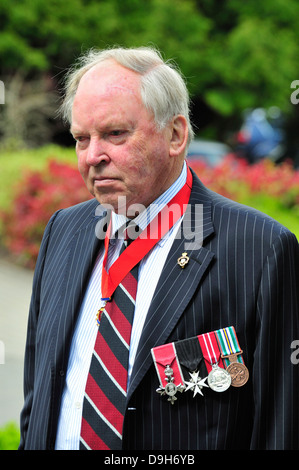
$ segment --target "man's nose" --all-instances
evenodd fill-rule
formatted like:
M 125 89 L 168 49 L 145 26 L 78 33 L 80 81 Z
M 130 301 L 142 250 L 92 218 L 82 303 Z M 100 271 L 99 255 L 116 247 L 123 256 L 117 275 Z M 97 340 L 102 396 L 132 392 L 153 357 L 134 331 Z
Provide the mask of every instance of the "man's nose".
M 108 162 L 110 159 L 107 152 L 107 146 L 103 140 L 104 139 L 96 138 L 91 138 L 89 143 L 86 160 L 86 163 L 91 166 L 97 166 L 101 163 L 104 162 Z

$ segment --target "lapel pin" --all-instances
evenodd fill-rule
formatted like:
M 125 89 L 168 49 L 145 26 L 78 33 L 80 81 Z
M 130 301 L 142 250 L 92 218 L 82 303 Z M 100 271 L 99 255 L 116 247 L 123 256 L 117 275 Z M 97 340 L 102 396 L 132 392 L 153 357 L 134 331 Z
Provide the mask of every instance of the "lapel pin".
M 188 255 L 187 257 L 187 252 L 185 252 L 178 258 L 177 262 L 178 260 L 178 265 L 182 268 L 184 268 L 187 263 L 188 265 L 189 259 Z

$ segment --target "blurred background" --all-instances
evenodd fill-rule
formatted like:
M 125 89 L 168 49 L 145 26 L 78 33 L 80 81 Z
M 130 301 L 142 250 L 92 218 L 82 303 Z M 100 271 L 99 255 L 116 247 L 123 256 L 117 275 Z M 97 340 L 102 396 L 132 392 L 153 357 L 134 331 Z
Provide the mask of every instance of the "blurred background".
M 166 59 L 175 59 L 186 78 L 192 101 L 191 115 L 197 137 L 190 147 L 188 157 L 190 164 L 205 184 L 224 195 L 261 210 L 283 223 L 299 237 L 299 69 L 299 2 L 294 0 L 252 0 L 245 2 L 234 0 L 48 0 L 12 0 L 0 3 L 0 307 L 0 340 L 5 349 L 4 358 L 0 359 L 0 448 L 15 448 L 18 437 L 19 414 L 22 403 L 22 378 L 24 345 L 33 271 L 43 231 L 50 216 L 55 210 L 90 198 L 76 169 L 76 159 L 72 137 L 56 114 L 60 102 L 62 81 L 66 69 L 84 50 L 94 47 L 99 49 L 114 45 L 129 46 L 152 45 L 160 49 Z

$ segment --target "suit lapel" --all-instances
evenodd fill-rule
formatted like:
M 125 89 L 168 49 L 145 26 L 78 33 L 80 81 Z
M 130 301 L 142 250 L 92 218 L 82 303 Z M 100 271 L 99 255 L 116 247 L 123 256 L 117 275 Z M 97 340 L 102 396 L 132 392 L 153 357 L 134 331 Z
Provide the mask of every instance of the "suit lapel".
M 101 242 L 97 237 L 95 232 L 96 228 L 100 231 L 100 226 L 106 222 L 104 216 L 94 217 L 94 211 L 98 203 L 94 202 L 84 208 L 76 213 L 76 220 L 74 224 L 79 220 L 79 224 L 73 235 L 70 230 L 65 238 L 65 248 L 61 249 L 57 258 L 53 262 L 55 267 L 59 266 L 63 271 L 63 276 L 54 282 L 55 286 L 55 296 L 58 300 L 58 305 L 55 317 L 52 317 L 51 327 L 52 331 L 50 336 L 53 340 L 51 350 L 51 375 L 52 379 L 51 388 L 51 405 L 54 411 L 50 416 L 48 440 L 55 439 L 55 435 L 59 410 L 58 406 L 63 389 L 64 382 L 59 379 L 58 369 L 66 370 L 69 357 L 69 351 L 81 303 L 83 299 L 85 289 Z M 68 228 L 71 225 L 66 224 Z
M 202 233 L 202 244 L 205 239 L 212 234 L 214 230 L 211 218 L 211 203 L 206 191 L 197 178 L 195 178 L 190 199 L 190 206 L 192 210 L 186 214 L 187 219 L 191 214 L 186 237 L 186 228 L 182 223 L 181 237 L 175 240 L 164 267 L 148 313 L 140 340 L 132 373 L 128 395 L 128 400 L 151 365 L 152 361 L 150 350 L 154 347 L 165 343 L 169 337 L 194 294 L 204 274 L 212 261 L 214 254 L 202 246 L 194 245 L 194 249 L 186 249 L 186 245 L 190 247 L 190 227 L 193 233 Z M 178 265 L 178 259 L 186 250 L 190 259 L 187 266 L 183 269 Z M 196 204 L 201 204 L 202 217 L 194 217 L 199 213 L 196 209 Z
M 96 233 L 102 232 L 102 227 L 107 221 L 107 219 L 101 216 L 93 219 L 90 223 L 85 226 L 83 225 L 81 229 L 76 233 L 73 239 L 71 250 L 70 262 L 68 264 L 68 269 L 66 275 L 70 278 L 72 278 L 74 296 L 76 292 L 80 298 L 85 291 L 85 284 L 87 283 L 97 255 L 99 247 L 102 241 L 96 236 Z M 71 265 L 78 260 L 80 265 L 80 269 L 76 269 Z
M 60 287 L 64 292 L 62 296 L 63 302 L 61 306 L 60 313 L 57 317 L 58 322 L 57 333 L 57 344 L 61 345 L 63 350 L 62 355 L 67 361 L 68 351 L 80 308 L 88 281 L 100 246 L 102 242 L 96 235 L 95 230 L 100 232 L 102 227 L 108 220 L 102 216 L 91 218 L 92 211 L 88 217 L 82 221 L 81 227 L 77 230 L 69 244 L 68 249 L 62 262 L 65 266 L 63 281 Z M 63 328 L 60 328 L 61 324 L 63 324 Z

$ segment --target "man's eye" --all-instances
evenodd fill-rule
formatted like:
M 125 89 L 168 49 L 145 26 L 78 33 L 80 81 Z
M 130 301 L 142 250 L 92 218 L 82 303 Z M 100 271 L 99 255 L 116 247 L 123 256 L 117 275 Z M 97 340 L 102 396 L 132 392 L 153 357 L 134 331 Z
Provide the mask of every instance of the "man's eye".
M 110 135 L 115 136 L 120 136 L 125 133 L 124 132 L 123 130 L 113 130 L 115 131 L 111 131 L 110 134 Z
M 81 149 L 87 148 L 88 144 L 89 146 L 89 141 L 88 137 L 82 136 L 76 136 L 75 139 L 76 144 L 76 148 Z

